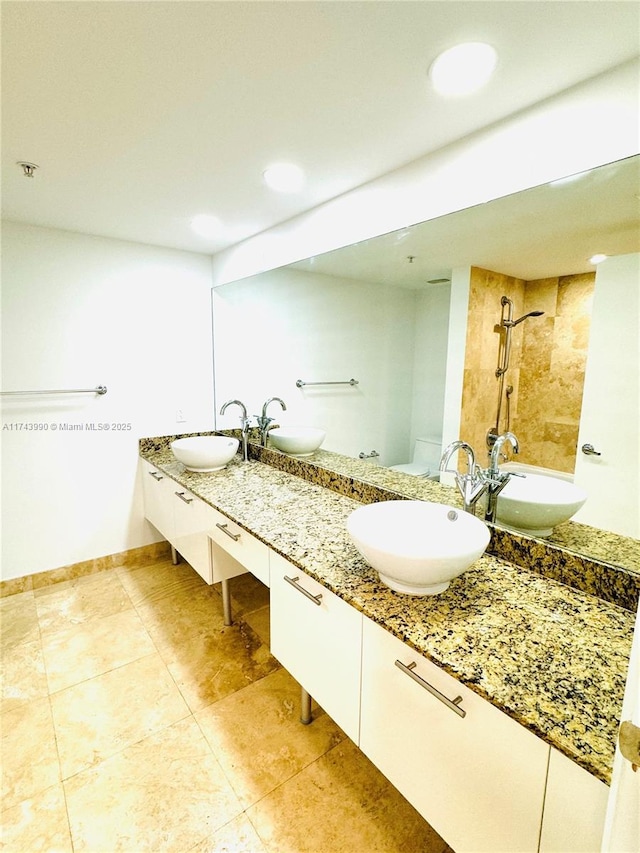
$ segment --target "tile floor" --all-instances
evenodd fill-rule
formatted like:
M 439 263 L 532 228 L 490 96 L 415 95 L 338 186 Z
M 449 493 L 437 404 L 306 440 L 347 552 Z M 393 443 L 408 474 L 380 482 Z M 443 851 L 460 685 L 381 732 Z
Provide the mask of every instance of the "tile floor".
M 452 853 L 445 843 L 398 793 L 321 709 L 314 708 L 314 723 L 304 728 L 298 721 L 299 687 L 269 653 L 268 590 L 248 574 L 231 581 L 235 623 L 224 627 L 219 589 L 208 587 L 188 565 L 161 561 L 143 568 L 119 568 L 0 599 L 2 626 L 2 851 L 29 853 L 96 851 L 135 853 L 166 851 L 261 853 Z

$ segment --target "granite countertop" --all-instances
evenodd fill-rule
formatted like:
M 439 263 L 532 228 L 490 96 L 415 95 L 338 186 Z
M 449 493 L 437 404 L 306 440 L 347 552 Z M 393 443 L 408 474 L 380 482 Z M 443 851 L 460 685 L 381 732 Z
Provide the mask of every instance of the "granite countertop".
M 190 473 L 174 458 L 167 444 L 142 441 L 140 455 L 369 617 L 604 782 L 609 784 L 635 620 L 633 612 L 493 556 L 484 555 L 440 596 L 416 597 L 395 593 L 380 582 L 376 571 L 366 564 L 349 539 L 344 522 L 360 502 L 258 461 L 243 462 L 237 455 L 224 471 L 206 474 Z

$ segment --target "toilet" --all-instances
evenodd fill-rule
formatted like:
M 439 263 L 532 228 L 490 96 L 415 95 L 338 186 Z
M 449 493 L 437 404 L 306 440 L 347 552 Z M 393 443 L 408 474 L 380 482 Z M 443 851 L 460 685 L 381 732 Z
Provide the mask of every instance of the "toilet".
M 416 438 L 413 454 L 412 462 L 390 466 L 390 470 L 404 473 L 416 476 L 439 480 L 439 467 L 441 456 L 441 442 L 436 440 L 424 437 Z

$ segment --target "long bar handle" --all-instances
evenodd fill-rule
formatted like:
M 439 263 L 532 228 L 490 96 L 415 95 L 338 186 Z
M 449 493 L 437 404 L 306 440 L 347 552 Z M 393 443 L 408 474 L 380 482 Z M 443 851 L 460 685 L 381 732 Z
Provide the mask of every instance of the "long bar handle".
M 227 523 L 222 524 L 217 522 L 215 526 L 235 541 L 239 541 L 241 534 L 235 534 L 230 531 L 228 527 Z
M 322 594 L 314 595 L 299 584 L 299 577 L 291 578 L 285 575 L 284 580 L 291 585 L 297 590 L 303 594 L 315 604 L 319 606 L 321 605 Z
M 458 705 L 462 700 L 461 696 L 456 697 L 455 699 L 451 700 L 426 681 L 413 671 L 417 664 L 413 662 L 408 665 L 403 664 L 400 660 L 396 660 L 395 664 L 400 670 L 406 674 L 422 687 L 461 717 L 464 718 L 467 712 Z
M 58 394 L 94 393 L 99 395 L 103 395 L 107 393 L 107 387 L 102 385 L 96 386 L 98 387 L 87 389 L 66 389 L 44 390 L 16 391 L 4 391 L 0 392 L 0 395 L 4 396 L 21 395 L 35 395 Z
M 157 481 L 161 481 L 164 477 L 157 473 L 159 472 L 151 471 L 147 472 Z
M 175 492 L 174 494 L 187 504 L 189 504 L 193 502 L 193 498 L 187 498 L 184 496 L 186 492 Z
M 354 386 L 359 384 L 359 381 L 352 378 L 352 379 L 345 381 L 314 382 L 308 382 L 298 379 L 295 384 L 299 388 L 307 386 L 330 385 L 347 385 Z

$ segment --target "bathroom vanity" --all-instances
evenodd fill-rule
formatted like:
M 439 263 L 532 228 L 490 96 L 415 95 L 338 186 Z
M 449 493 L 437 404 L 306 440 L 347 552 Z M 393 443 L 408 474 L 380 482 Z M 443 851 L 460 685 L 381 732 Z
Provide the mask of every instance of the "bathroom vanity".
M 354 498 L 255 459 L 245 463 L 237 455 L 225 470 L 209 474 L 190 473 L 175 460 L 168 445 L 173 437 L 140 440 L 146 516 L 210 584 L 249 570 L 271 589 L 271 652 L 456 851 L 542 851 L 599 850 L 633 630 L 634 612 L 487 553 L 438 596 L 414 597 L 398 594 L 385 587 L 351 544 L 344 523 L 351 512 L 367 499 L 354 482 Z

